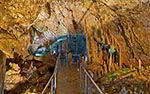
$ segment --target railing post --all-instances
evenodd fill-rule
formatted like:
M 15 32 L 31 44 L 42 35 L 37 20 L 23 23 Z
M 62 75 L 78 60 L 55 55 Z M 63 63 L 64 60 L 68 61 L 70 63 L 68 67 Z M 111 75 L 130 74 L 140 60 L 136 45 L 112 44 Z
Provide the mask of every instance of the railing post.
M 51 94 L 53 94 L 53 87 L 54 89 L 53 83 L 53 79 L 52 77 L 51 84 Z
M 56 80 L 57 74 L 55 72 L 54 79 L 54 94 L 56 94 Z
M 84 90 L 84 94 L 88 94 L 88 91 L 87 93 L 88 89 L 88 81 L 87 74 L 85 74 L 85 85 Z
M 88 92 L 87 90 L 88 93 L 86 94 L 92 94 L 91 91 L 91 84 L 89 79 L 88 82 Z
M 104 94 L 102 91 L 95 82 L 91 76 L 88 72 L 84 67 L 82 67 L 84 74 L 84 78 L 85 76 L 84 81 L 84 94 L 92 94 L 93 93 L 92 88 L 94 87 L 91 85 L 95 85 L 94 86 L 98 91 L 97 93 L 100 94 Z M 89 83 L 90 81 L 91 83 L 92 84 Z M 88 81 L 88 79 L 89 79 L 89 80 Z M 89 85 L 90 85 L 90 86 L 89 87 Z M 96 93 L 94 93 L 94 94 L 95 94 Z
M 109 73 L 111 71 L 112 67 L 112 53 L 110 53 L 110 57 L 109 66 L 108 65 L 109 69 Z
M 80 88 L 82 88 L 82 82 L 81 84 L 82 80 L 82 72 L 81 63 L 80 65 Z
M 84 92 L 85 79 L 84 81 L 85 78 L 84 71 L 82 68 L 83 67 L 81 62 L 80 67 L 80 90 L 81 94 Z
M 51 89 L 50 94 L 56 94 L 56 83 L 57 77 L 56 79 L 57 75 L 58 69 L 57 71 L 58 67 L 58 64 L 59 66 L 58 61 L 59 63 L 60 53 L 57 59 L 55 67 L 54 72 L 49 80 L 41 93 L 42 94 L 44 94 L 45 91 L 50 84 L 51 82 Z

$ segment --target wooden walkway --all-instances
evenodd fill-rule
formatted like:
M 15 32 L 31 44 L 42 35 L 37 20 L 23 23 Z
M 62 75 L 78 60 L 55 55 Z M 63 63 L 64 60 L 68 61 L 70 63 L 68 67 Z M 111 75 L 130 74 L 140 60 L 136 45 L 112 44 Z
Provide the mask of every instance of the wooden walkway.
M 80 94 L 80 73 L 81 72 L 77 71 L 78 66 L 77 68 L 77 65 L 71 64 L 72 65 L 62 64 L 64 65 L 60 65 L 58 69 L 57 80 L 57 85 L 56 94 Z

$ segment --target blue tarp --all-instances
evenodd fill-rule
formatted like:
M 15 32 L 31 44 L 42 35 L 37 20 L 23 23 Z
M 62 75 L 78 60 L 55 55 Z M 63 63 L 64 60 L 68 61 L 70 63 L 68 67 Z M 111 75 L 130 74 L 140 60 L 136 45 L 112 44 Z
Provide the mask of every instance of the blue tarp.
M 43 47 L 39 48 L 38 48 L 34 51 L 32 46 L 29 46 L 28 51 L 28 52 L 34 56 L 44 56 L 46 48 Z
M 68 41 L 68 47 L 70 51 L 71 49 L 72 54 L 75 55 L 79 55 L 83 56 L 85 51 L 85 39 L 83 34 L 79 34 L 75 35 L 69 36 Z
M 31 47 L 32 45 L 28 48 L 28 50 L 32 55 L 37 56 L 45 56 L 43 55 L 50 52 L 52 53 L 56 52 L 54 53 L 59 53 L 60 47 L 61 44 L 66 40 L 68 40 L 68 47 L 73 55 L 78 55 L 83 56 L 85 51 L 85 39 L 83 34 L 75 34 L 77 35 L 63 36 L 62 36 L 58 38 L 50 45 L 46 48 L 44 47 L 38 48 L 38 46 L 36 50 L 33 50 L 33 47 Z
M 51 51 L 49 51 L 53 53 L 55 51 L 57 53 L 59 53 L 59 48 L 62 43 L 69 38 L 66 36 L 62 36 L 58 38 L 57 37 L 56 41 L 52 43 L 51 47 Z
M 50 53 L 51 52 L 51 53 L 54 53 L 54 52 L 59 53 L 59 46 L 60 46 L 60 44 L 64 41 L 68 39 L 67 36 L 62 36 L 56 39 L 52 44 L 48 46 L 47 48 L 46 47 L 41 47 L 40 49 L 39 47 L 32 47 L 37 45 L 31 45 L 29 46 L 28 50 L 30 54 L 32 54 L 33 56 L 44 56 L 46 53 Z M 38 46 L 38 45 L 37 46 Z
M 72 59 L 72 63 L 75 64 L 76 64 L 79 59 L 80 61 L 80 56 L 76 55 L 78 56 L 74 56 L 73 54 Z

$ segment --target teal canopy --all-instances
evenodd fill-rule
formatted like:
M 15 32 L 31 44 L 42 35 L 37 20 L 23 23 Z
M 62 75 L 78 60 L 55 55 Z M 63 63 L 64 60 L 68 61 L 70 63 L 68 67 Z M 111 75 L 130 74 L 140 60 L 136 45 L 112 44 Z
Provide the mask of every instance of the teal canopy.
M 48 47 L 32 47 L 37 45 L 31 45 L 29 46 L 28 51 L 30 54 L 32 54 L 33 56 L 44 56 L 46 54 L 51 52 L 52 53 L 55 52 L 58 53 L 59 50 L 59 47 L 61 43 L 69 38 L 67 36 L 62 36 L 56 39 L 51 45 L 48 45 Z M 35 51 L 34 48 L 38 48 Z M 38 46 L 38 45 L 37 46 Z
M 47 46 L 49 47 L 34 47 L 31 45 L 28 49 L 29 53 L 33 55 L 34 56 L 43 56 L 48 53 L 59 53 L 61 43 L 62 44 L 66 39 L 68 42 L 68 47 L 70 51 L 73 55 L 83 56 L 85 51 L 85 39 L 83 34 L 75 34 L 77 35 L 62 36 L 58 38 L 50 45 Z M 32 49 L 34 48 L 38 48 L 36 50 Z

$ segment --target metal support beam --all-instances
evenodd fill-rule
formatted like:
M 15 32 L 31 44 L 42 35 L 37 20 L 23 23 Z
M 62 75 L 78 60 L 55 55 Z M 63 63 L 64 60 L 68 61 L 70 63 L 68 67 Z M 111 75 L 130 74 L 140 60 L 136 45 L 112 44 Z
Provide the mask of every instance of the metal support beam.
M 84 94 L 88 94 L 88 91 L 87 93 L 88 89 L 88 79 L 86 73 L 85 75 L 85 85 L 84 90 Z

